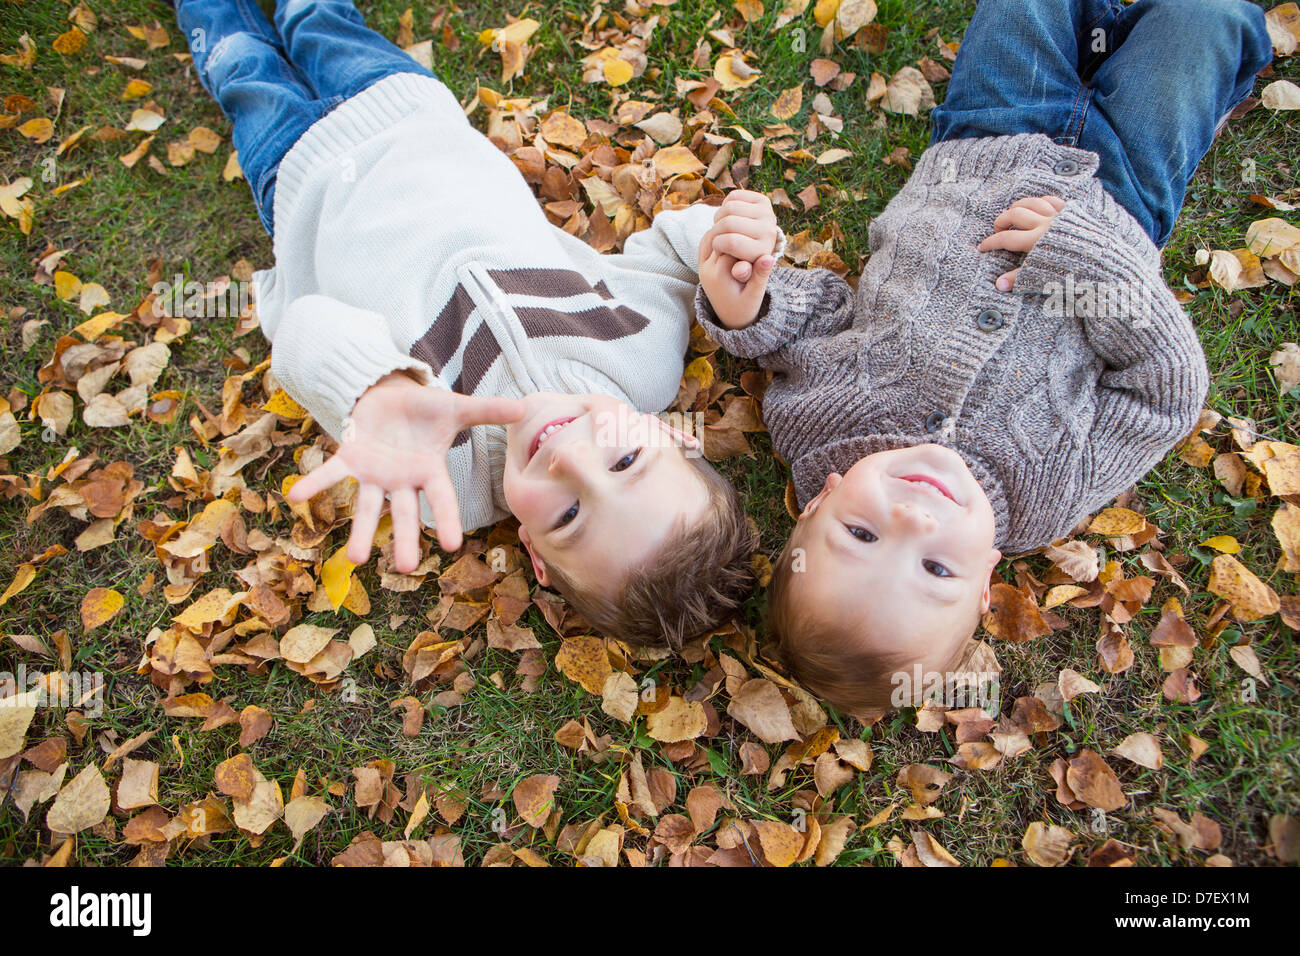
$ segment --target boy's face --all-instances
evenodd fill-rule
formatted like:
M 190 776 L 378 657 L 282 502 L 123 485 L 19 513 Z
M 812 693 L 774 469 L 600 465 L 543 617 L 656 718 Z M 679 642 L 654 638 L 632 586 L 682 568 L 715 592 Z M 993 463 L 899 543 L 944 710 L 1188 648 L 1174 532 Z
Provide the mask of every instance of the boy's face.
M 675 526 L 694 524 L 709 506 L 709 490 L 682 448 L 697 448 L 696 442 L 652 415 L 642 414 L 610 396 L 537 393 L 525 397 L 526 415 L 508 427 L 504 487 L 507 504 L 520 523 L 520 539 L 531 556 L 538 582 L 549 585 L 548 567 L 559 567 L 575 585 L 598 590 L 618 585 L 629 568 L 652 555 Z
M 1002 555 L 994 547 L 994 515 L 986 494 L 958 454 L 942 446 L 930 444 L 872 454 L 858 461 L 845 475 L 831 474 L 822 492 L 806 506 L 796 531 L 795 547 L 802 550 L 802 572 L 795 553 L 794 580 L 802 606 L 847 615 L 848 629 L 861 632 L 856 638 L 862 651 L 905 655 L 928 670 L 944 670 L 973 631 L 972 622 L 988 608 L 990 573 Z

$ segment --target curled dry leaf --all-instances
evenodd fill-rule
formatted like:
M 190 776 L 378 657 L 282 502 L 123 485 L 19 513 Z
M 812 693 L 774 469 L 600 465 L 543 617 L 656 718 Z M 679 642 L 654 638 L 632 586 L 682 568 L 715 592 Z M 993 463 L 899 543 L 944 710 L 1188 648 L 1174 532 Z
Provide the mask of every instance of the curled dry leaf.
M 1114 749 L 1115 753 L 1134 763 L 1152 770 L 1161 770 L 1164 764 L 1162 751 L 1159 742 L 1152 734 L 1144 732 L 1138 732 L 1129 735 Z
M 1117 810 L 1127 805 L 1128 801 L 1113 770 L 1100 755 L 1089 749 L 1084 748 L 1069 762 L 1065 779 L 1071 792 L 1084 804 L 1107 811 Z
M 1022 838 L 1022 847 L 1035 865 L 1043 867 L 1052 867 L 1062 865 L 1072 856 L 1074 849 L 1074 834 L 1066 828 L 1036 820 L 1030 824 Z

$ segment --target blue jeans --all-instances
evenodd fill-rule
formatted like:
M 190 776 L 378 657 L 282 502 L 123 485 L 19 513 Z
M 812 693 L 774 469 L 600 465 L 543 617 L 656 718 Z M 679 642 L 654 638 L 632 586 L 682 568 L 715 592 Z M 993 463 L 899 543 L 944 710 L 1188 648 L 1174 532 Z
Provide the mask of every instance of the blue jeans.
M 176 0 L 177 24 L 188 41 L 199 80 L 231 121 L 240 166 L 251 189 L 260 219 L 268 232 L 273 232 L 273 199 L 276 175 L 281 158 L 310 126 L 336 106 L 384 77 L 397 73 L 432 74 L 394 44 L 368 28 L 350 0 L 277 0 L 273 27 L 254 0 Z
M 1100 157 L 1098 176 L 1112 196 L 1132 214 L 1159 247 L 1167 242 L 1195 169 L 1211 145 L 1219 121 L 1252 91 L 1255 74 L 1273 59 L 1262 8 L 1243 0 L 1140 0 L 1128 6 L 1116 0 L 980 0 L 958 52 L 944 103 L 932 111 L 932 142 L 968 137 L 1042 132 L 1062 144 L 1090 150 Z

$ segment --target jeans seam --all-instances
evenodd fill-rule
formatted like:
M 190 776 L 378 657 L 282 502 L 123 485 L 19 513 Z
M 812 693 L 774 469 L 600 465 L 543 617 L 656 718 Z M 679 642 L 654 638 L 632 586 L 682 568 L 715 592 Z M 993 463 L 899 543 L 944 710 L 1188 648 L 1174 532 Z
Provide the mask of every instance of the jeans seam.
M 1092 97 L 1092 91 L 1089 87 L 1081 86 L 1072 107 L 1064 136 L 1069 141 L 1063 145 L 1073 146 L 1077 145 Z

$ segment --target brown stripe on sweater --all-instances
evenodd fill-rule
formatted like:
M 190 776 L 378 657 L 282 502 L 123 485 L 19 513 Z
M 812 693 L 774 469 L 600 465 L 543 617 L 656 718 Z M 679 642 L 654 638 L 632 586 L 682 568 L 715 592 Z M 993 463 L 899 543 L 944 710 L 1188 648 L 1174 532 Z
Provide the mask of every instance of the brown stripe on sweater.
M 579 273 L 573 270 L 541 268 L 489 269 L 488 274 L 502 292 L 509 294 L 528 295 L 546 298 L 561 298 L 595 292 L 605 299 L 614 298 L 602 280 L 594 287 Z
M 427 331 L 411 348 L 411 355 L 429 364 L 435 373 L 439 373 L 455 353 L 463 336 L 466 321 L 474 310 L 474 303 L 463 287 L 458 284 L 452 296 Z
M 475 332 L 466 346 L 460 374 L 452 387 L 453 391 L 460 394 L 472 394 L 484 376 L 501 353 L 500 346 L 487 323 L 483 323 Z
M 518 307 L 514 309 L 528 337 L 571 336 L 594 339 L 600 341 L 609 341 L 636 334 L 648 326 L 648 319 L 626 305 L 617 308 L 599 307 L 573 312 L 567 312 L 546 308 Z

